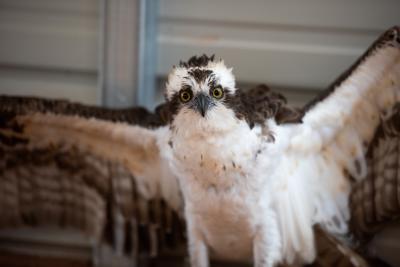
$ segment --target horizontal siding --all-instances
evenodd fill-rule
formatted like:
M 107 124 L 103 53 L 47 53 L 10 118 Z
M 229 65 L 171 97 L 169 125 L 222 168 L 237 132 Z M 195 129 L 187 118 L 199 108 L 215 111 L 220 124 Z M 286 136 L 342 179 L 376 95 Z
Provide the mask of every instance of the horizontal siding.
M 97 104 L 97 100 L 99 97 L 97 93 L 97 77 L 96 73 L 78 73 L 49 70 L 44 70 L 24 68 L 6 67 L 0 67 L 0 94 L 27 96 L 41 96 L 49 98 L 62 98 L 89 104 Z
M 97 1 L 90 0 L 80 1 L 75 0 L 69 1 L 56 0 L 50 1 L 37 0 L 33 1 L 25 0 L 0 0 L 0 35 L 2 40 L 0 43 L 0 63 L 39 67 L 67 69 L 72 70 L 94 71 L 97 69 L 98 39 L 98 12 L 95 12 L 97 7 Z
M 160 1 L 160 16 L 165 19 L 170 18 L 179 18 L 191 20 L 197 20 L 217 22 L 252 23 L 257 24 L 282 25 L 294 27 L 314 27 L 350 30 L 348 29 L 365 30 L 380 30 L 390 25 L 398 23 L 399 0 L 384 0 L 380 1 L 368 0 L 304 0 L 300 1 L 294 0 L 250 0 L 246 1 L 238 0 L 169 0 L 167 1 Z
M 97 84 L 99 37 L 99 0 L 37 0 L 33 1 L 27 0 L 0 0 L 0 94 L 34 95 L 66 98 L 87 103 L 97 103 L 99 98 Z
M 210 1 L 183 1 L 173 0 L 171 1 L 160 1 L 160 19 L 158 43 L 158 75 L 165 76 L 174 64 L 195 54 L 214 54 L 225 59 L 228 65 L 233 66 L 238 81 L 248 83 L 267 83 L 280 87 L 322 89 L 350 65 L 382 31 L 395 24 L 400 24 L 398 13 L 400 1 L 326 1 L 313 0 L 297 1 L 293 0 L 271 1 L 232 1 L 224 0 Z

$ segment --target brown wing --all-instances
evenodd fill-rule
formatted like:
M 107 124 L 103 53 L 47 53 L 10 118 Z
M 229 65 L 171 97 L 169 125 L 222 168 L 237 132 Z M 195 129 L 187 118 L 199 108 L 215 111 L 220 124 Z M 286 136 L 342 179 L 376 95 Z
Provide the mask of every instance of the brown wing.
M 107 121 L 118 122 L 122 122 L 133 125 L 137 125 L 149 128 L 159 127 L 167 124 L 167 120 L 163 120 L 164 116 L 160 116 L 159 110 L 166 105 L 160 105 L 157 109 L 156 115 L 150 112 L 144 108 L 140 107 L 121 109 L 115 109 L 93 106 L 84 105 L 79 103 L 75 103 L 65 100 L 58 100 L 33 97 L 19 97 L 0 95 L 0 112 L 4 115 L 12 116 L 39 113 L 46 113 L 57 114 L 67 116 L 78 116 L 82 118 L 94 118 Z
M 364 180 L 354 184 L 350 198 L 351 212 L 352 210 L 351 225 L 353 231 L 360 239 L 365 240 L 370 238 L 388 224 L 394 221 L 399 221 L 400 217 L 400 102 L 394 108 L 392 113 L 387 118 L 383 120 L 376 132 L 367 154 L 368 174 Z
M 267 119 L 274 118 L 278 124 L 285 123 L 301 122 L 301 118 L 303 114 L 301 110 L 288 107 L 286 98 L 279 93 L 272 91 L 269 87 L 264 84 L 261 84 L 248 90 L 238 89 L 234 97 L 227 96 L 226 102 L 235 112 L 239 118 L 244 118 L 252 128 L 255 124 L 263 125 Z
M 368 255 L 367 247 L 370 241 L 384 228 L 389 224 L 400 223 L 400 149 L 400 104 L 399 100 L 400 82 L 400 66 L 399 61 L 400 49 L 400 27 L 389 28 L 364 54 L 326 90 L 304 107 L 304 114 L 303 121 L 308 124 L 307 116 L 311 117 L 316 122 L 315 112 L 327 112 L 318 116 L 325 119 L 329 122 L 323 125 L 327 130 L 338 129 L 328 143 L 334 143 L 341 151 L 343 158 L 354 160 L 354 168 L 349 168 L 353 163 L 344 163 L 344 172 L 348 171 L 351 180 L 350 207 L 351 218 L 350 227 L 356 241 L 364 255 Z M 346 131 L 353 132 L 353 137 L 361 140 L 362 150 L 366 159 L 366 178 L 360 179 L 362 167 L 359 163 L 354 149 L 350 149 L 358 140 L 349 139 Z M 332 105 L 329 110 L 323 110 L 326 102 L 332 104 L 335 97 L 338 99 L 336 107 Z M 359 96 L 354 102 L 348 101 L 344 97 L 354 97 L 353 92 L 359 92 Z M 337 127 L 333 118 L 337 118 L 341 126 Z M 311 124 L 314 130 L 319 130 L 315 124 Z M 337 117 L 331 115 L 337 112 Z M 354 178 L 351 174 L 357 174 Z
M 398 266 L 400 263 L 400 257 L 398 253 L 400 241 L 400 205 L 400 103 L 398 103 L 390 114 L 383 120 L 376 132 L 367 154 L 367 161 L 368 173 L 366 178 L 358 182 L 354 182 L 350 198 L 351 221 L 350 222 L 351 231 L 354 235 L 360 250 L 371 257 L 383 260 L 392 266 Z
M 154 129 L 164 124 L 161 117 L 141 108 L 117 110 L 86 106 L 65 101 L 0 96 L 0 211 L 0 228 L 51 225 L 76 228 L 94 237 L 99 241 L 107 241 L 123 252 L 133 255 L 144 253 L 151 256 L 157 255 L 159 249 L 184 243 L 184 225 L 177 204 L 173 204 L 163 197 L 160 187 L 164 182 L 157 175 L 165 170 L 160 169 L 160 160 Z

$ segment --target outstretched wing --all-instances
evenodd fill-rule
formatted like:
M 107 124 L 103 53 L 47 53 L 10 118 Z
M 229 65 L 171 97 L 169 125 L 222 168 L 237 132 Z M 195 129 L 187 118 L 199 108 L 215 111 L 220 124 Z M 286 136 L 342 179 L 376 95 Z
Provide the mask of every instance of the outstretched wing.
M 60 100 L 0 96 L 0 211 L 0 228 L 16 227 L 26 225 L 54 225 L 79 229 L 100 240 L 111 241 L 119 250 L 128 249 L 132 252 L 146 251 L 154 256 L 160 247 L 171 241 L 183 241 L 184 226 L 180 217 L 181 201 L 177 181 L 170 171 L 168 164 L 159 153 L 163 133 L 167 130 L 163 105 L 153 114 L 142 108 L 119 110 L 91 107 Z
M 353 232 L 361 239 L 368 239 L 380 230 L 384 226 L 391 222 L 400 220 L 400 116 L 400 103 L 397 103 L 392 110 L 382 122 L 376 131 L 373 139 L 367 153 L 367 164 L 368 170 L 366 178 L 354 184 L 351 195 L 350 204 L 352 215 L 351 220 Z
M 333 153 L 337 147 L 338 152 L 332 154 L 339 157 L 342 164 L 355 180 L 366 176 L 367 170 L 364 160 L 369 147 L 373 144 L 375 134 L 387 117 L 397 112 L 396 106 L 400 100 L 400 27 L 394 27 L 382 35 L 352 67 L 343 74 L 325 91 L 305 107 L 305 114 L 303 120 L 302 134 L 307 135 L 311 131 L 316 138 L 312 144 L 302 143 L 303 148 L 313 146 L 321 151 L 328 150 Z M 302 141 L 301 134 L 292 142 Z
M 394 27 L 382 35 L 350 69 L 343 74 L 325 91 L 305 107 L 301 123 L 278 125 L 270 125 L 271 130 L 276 132 L 276 146 L 282 146 L 285 153 L 273 188 L 276 189 L 278 217 L 283 225 L 284 240 L 291 240 L 284 244 L 284 250 L 289 259 L 298 253 L 306 261 L 314 258 L 312 224 L 318 223 L 331 234 L 342 235 L 348 233 L 348 223 L 352 210 L 349 209 L 348 197 L 354 185 L 360 182 L 374 170 L 372 161 L 368 159 L 367 153 L 377 142 L 373 141 L 380 126 L 388 117 L 398 113 L 396 106 L 400 99 L 400 27 Z M 398 210 L 392 208 L 394 201 L 389 208 L 394 216 Z M 379 212 L 387 216 L 388 207 Z M 379 214 L 374 211 L 372 216 Z M 380 144 L 379 152 L 383 149 Z
M 347 176 L 350 180 L 351 189 L 350 198 L 350 207 L 351 231 L 357 236 L 359 244 L 367 244 L 367 240 L 389 223 L 398 221 L 400 214 L 399 174 L 400 170 L 398 146 L 400 129 L 400 27 L 394 27 L 382 35 L 358 62 L 348 71 L 319 99 L 323 103 L 313 102 L 307 107 L 310 120 L 328 120 L 328 124 L 322 127 L 332 127 L 329 123 L 337 118 L 339 129 L 330 133 L 335 135 L 328 142 L 334 142 L 336 157 L 342 162 L 343 169 L 348 172 Z M 337 103 L 336 111 L 325 109 L 335 115 L 317 113 L 319 104 L 322 111 L 329 102 L 332 104 Z M 325 131 L 333 130 L 320 128 Z M 307 123 L 307 114 L 304 119 Z

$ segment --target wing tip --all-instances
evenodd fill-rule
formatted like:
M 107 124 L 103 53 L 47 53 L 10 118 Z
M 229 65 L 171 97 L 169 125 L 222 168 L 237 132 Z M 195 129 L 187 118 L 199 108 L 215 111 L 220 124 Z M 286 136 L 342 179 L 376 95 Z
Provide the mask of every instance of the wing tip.
M 379 37 L 377 41 L 382 44 L 384 45 L 387 44 L 396 46 L 400 47 L 400 25 L 396 25 L 394 26 L 393 26 L 387 30 Z

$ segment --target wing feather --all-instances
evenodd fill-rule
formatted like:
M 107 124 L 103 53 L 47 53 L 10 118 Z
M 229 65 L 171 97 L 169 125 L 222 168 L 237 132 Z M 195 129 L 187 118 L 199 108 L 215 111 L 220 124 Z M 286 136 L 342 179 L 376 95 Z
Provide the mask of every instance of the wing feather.
M 381 172 L 390 177 L 394 172 L 388 172 L 385 164 L 394 164 L 394 158 L 387 158 L 386 163 L 374 164 L 373 173 L 367 156 L 368 147 L 372 144 L 376 130 L 388 114 L 392 113 L 400 99 L 400 27 L 394 27 L 382 35 L 352 67 L 347 71 L 329 88 L 304 108 L 302 123 L 293 123 L 278 125 L 274 122 L 270 123 L 271 130 L 276 132 L 276 141 L 274 145 L 285 151 L 280 162 L 278 177 L 273 182 L 273 190 L 277 192 L 275 202 L 283 208 L 277 210 L 284 232 L 288 234 L 288 240 L 301 240 L 309 245 L 301 248 L 295 244 L 283 246 L 287 255 L 298 255 L 307 261 L 313 258 L 313 235 L 310 228 L 312 224 L 319 224 L 330 233 L 339 236 L 347 234 L 351 210 L 349 206 L 349 195 L 352 190 L 352 185 L 364 180 L 375 172 Z M 384 218 L 397 207 L 393 204 L 387 205 L 387 201 L 393 202 L 387 194 L 382 194 L 379 203 L 386 203 L 378 207 L 373 200 L 362 202 L 364 191 L 376 190 L 376 183 L 369 181 L 360 187 L 360 191 L 353 196 L 360 204 L 357 212 L 361 215 L 354 220 L 366 225 L 365 217 L 380 217 Z M 392 147 L 393 142 L 380 146 L 381 154 L 389 153 L 383 147 Z M 290 232 L 291 225 L 302 225 L 300 230 Z M 367 206 L 372 208 L 361 208 Z
M 391 116 L 382 122 L 376 132 L 373 140 L 367 152 L 367 160 L 369 171 L 368 176 L 360 182 L 354 184 L 350 198 L 350 207 L 352 212 L 351 221 L 351 225 L 354 233 L 361 239 L 368 239 L 375 234 L 390 222 L 397 221 L 400 217 L 400 157 L 400 104 L 397 104 L 393 110 Z
M 343 170 L 343 174 L 330 177 L 329 180 L 334 181 L 330 194 L 337 188 L 345 188 L 344 195 L 350 194 L 349 204 L 345 201 L 341 203 L 336 199 L 336 205 L 343 210 L 349 210 L 351 216 L 345 216 L 342 224 L 346 224 L 350 217 L 350 227 L 360 244 L 364 245 L 383 228 L 394 221 L 398 221 L 400 213 L 399 190 L 399 167 L 400 97 L 400 27 L 394 27 L 382 35 L 352 67 L 347 71 L 324 93 L 305 107 L 305 115 L 303 119 L 305 128 L 309 127 L 313 133 L 317 133 L 320 141 L 319 147 L 311 149 L 315 152 L 320 151 L 328 158 L 331 164 L 335 164 Z M 328 230 L 335 233 L 335 229 L 326 224 L 321 224 Z M 326 186 L 326 182 L 319 183 Z M 343 195 L 339 193 L 336 198 Z M 299 138 L 295 143 L 303 139 Z
M 400 50 L 397 36 L 399 35 L 400 29 L 396 27 L 384 33 L 378 40 L 355 65 L 328 90 L 329 94 L 324 94 L 325 97 L 318 97 L 319 102 L 312 101 L 310 105 L 306 106 L 306 111 L 303 120 L 304 124 L 320 135 L 321 142 L 323 147 L 332 147 L 332 143 L 336 144 L 340 150 L 347 152 L 349 158 L 354 158 L 365 153 L 365 144 L 369 144 L 380 122 L 380 116 L 391 109 L 399 99 L 400 75 Z M 353 175 L 358 177 L 358 173 L 354 171 Z M 304 140 L 299 136 L 299 141 Z M 352 169 L 348 165 L 347 169 Z
M 349 176 L 357 181 L 363 180 L 368 175 L 373 176 L 377 173 L 384 173 L 389 177 L 393 177 L 394 170 L 390 171 L 386 166 L 395 165 L 395 156 L 385 156 L 385 161 L 381 161 L 371 164 L 376 159 L 367 159 L 366 155 L 368 148 L 372 143 L 376 130 L 387 115 L 392 113 L 400 99 L 400 27 L 394 27 L 382 35 L 353 66 L 320 97 L 306 106 L 306 110 L 301 128 L 302 133 L 293 138 L 292 146 L 308 153 L 322 153 L 330 163 L 340 167 L 343 171 L 342 175 L 328 178 L 325 182 L 320 179 L 320 184 L 325 184 L 329 180 L 333 181 L 331 193 L 335 190 L 346 193 L 350 190 L 351 184 L 348 180 Z M 375 152 L 381 159 L 383 154 L 396 152 L 395 140 L 385 140 Z M 387 210 L 394 210 L 395 206 L 389 207 L 385 205 L 379 207 L 379 212 L 385 214 Z M 304 143 L 310 133 L 314 136 L 317 142 Z M 374 189 L 377 185 L 370 187 L 367 183 L 361 187 L 366 191 Z M 389 203 L 388 194 L 379 196 L 385 199 L 380 203 Z M 337 203 L 342 210 L 347 206 L 346 202 L 343 204 Z M 374 212 L 375 216 L 384 216 Z M 365 201 L 364 206 L 371 205 Z M 366 217 L 373 215 L 365 213 Z M 377 212 L 378 207 L 374 206 Z
M 180 212 L 181 206 L 180 193 L 174 176 L 160 153 L 159 142 L 166 124 L 160 113 L 153 114 L 142 108 L 115 110 L 86 106 L 61 100 L 0 96 L 0 209 L 2 213 L 0 220 L 0 228 L 21 226 L 52 225 L 77 228 L 100 241 L 105 240 L 112 244 L 121 253 L 128 251 L 133 256 L 143 253 L 155 257 L 161 247 L 184 242 L 183 233 L 184 229 Z M 162 241 L 172 239 L 176 242 L 169 243 Z M 157 112 L 165 111 L 161 106 Z M 163 188 L 166 183 L 169 187 Z
M 263 126 L 268 119 L 273 118 L 278 124 L 287 123 L 301 122 L 302 111 L 297 109 L 291 108 L 286 105 L 287 101 L 285 97 L 279 93 L 272 91 L 266 84 L 261 84 L 247 90 L 237 89 L 235 96 L 233 98 L 229 97 L 226 102 L 235 112 L 237 117 L 242 117 L 246 120 L 250 127 L 252 127 L 257 124 Z

